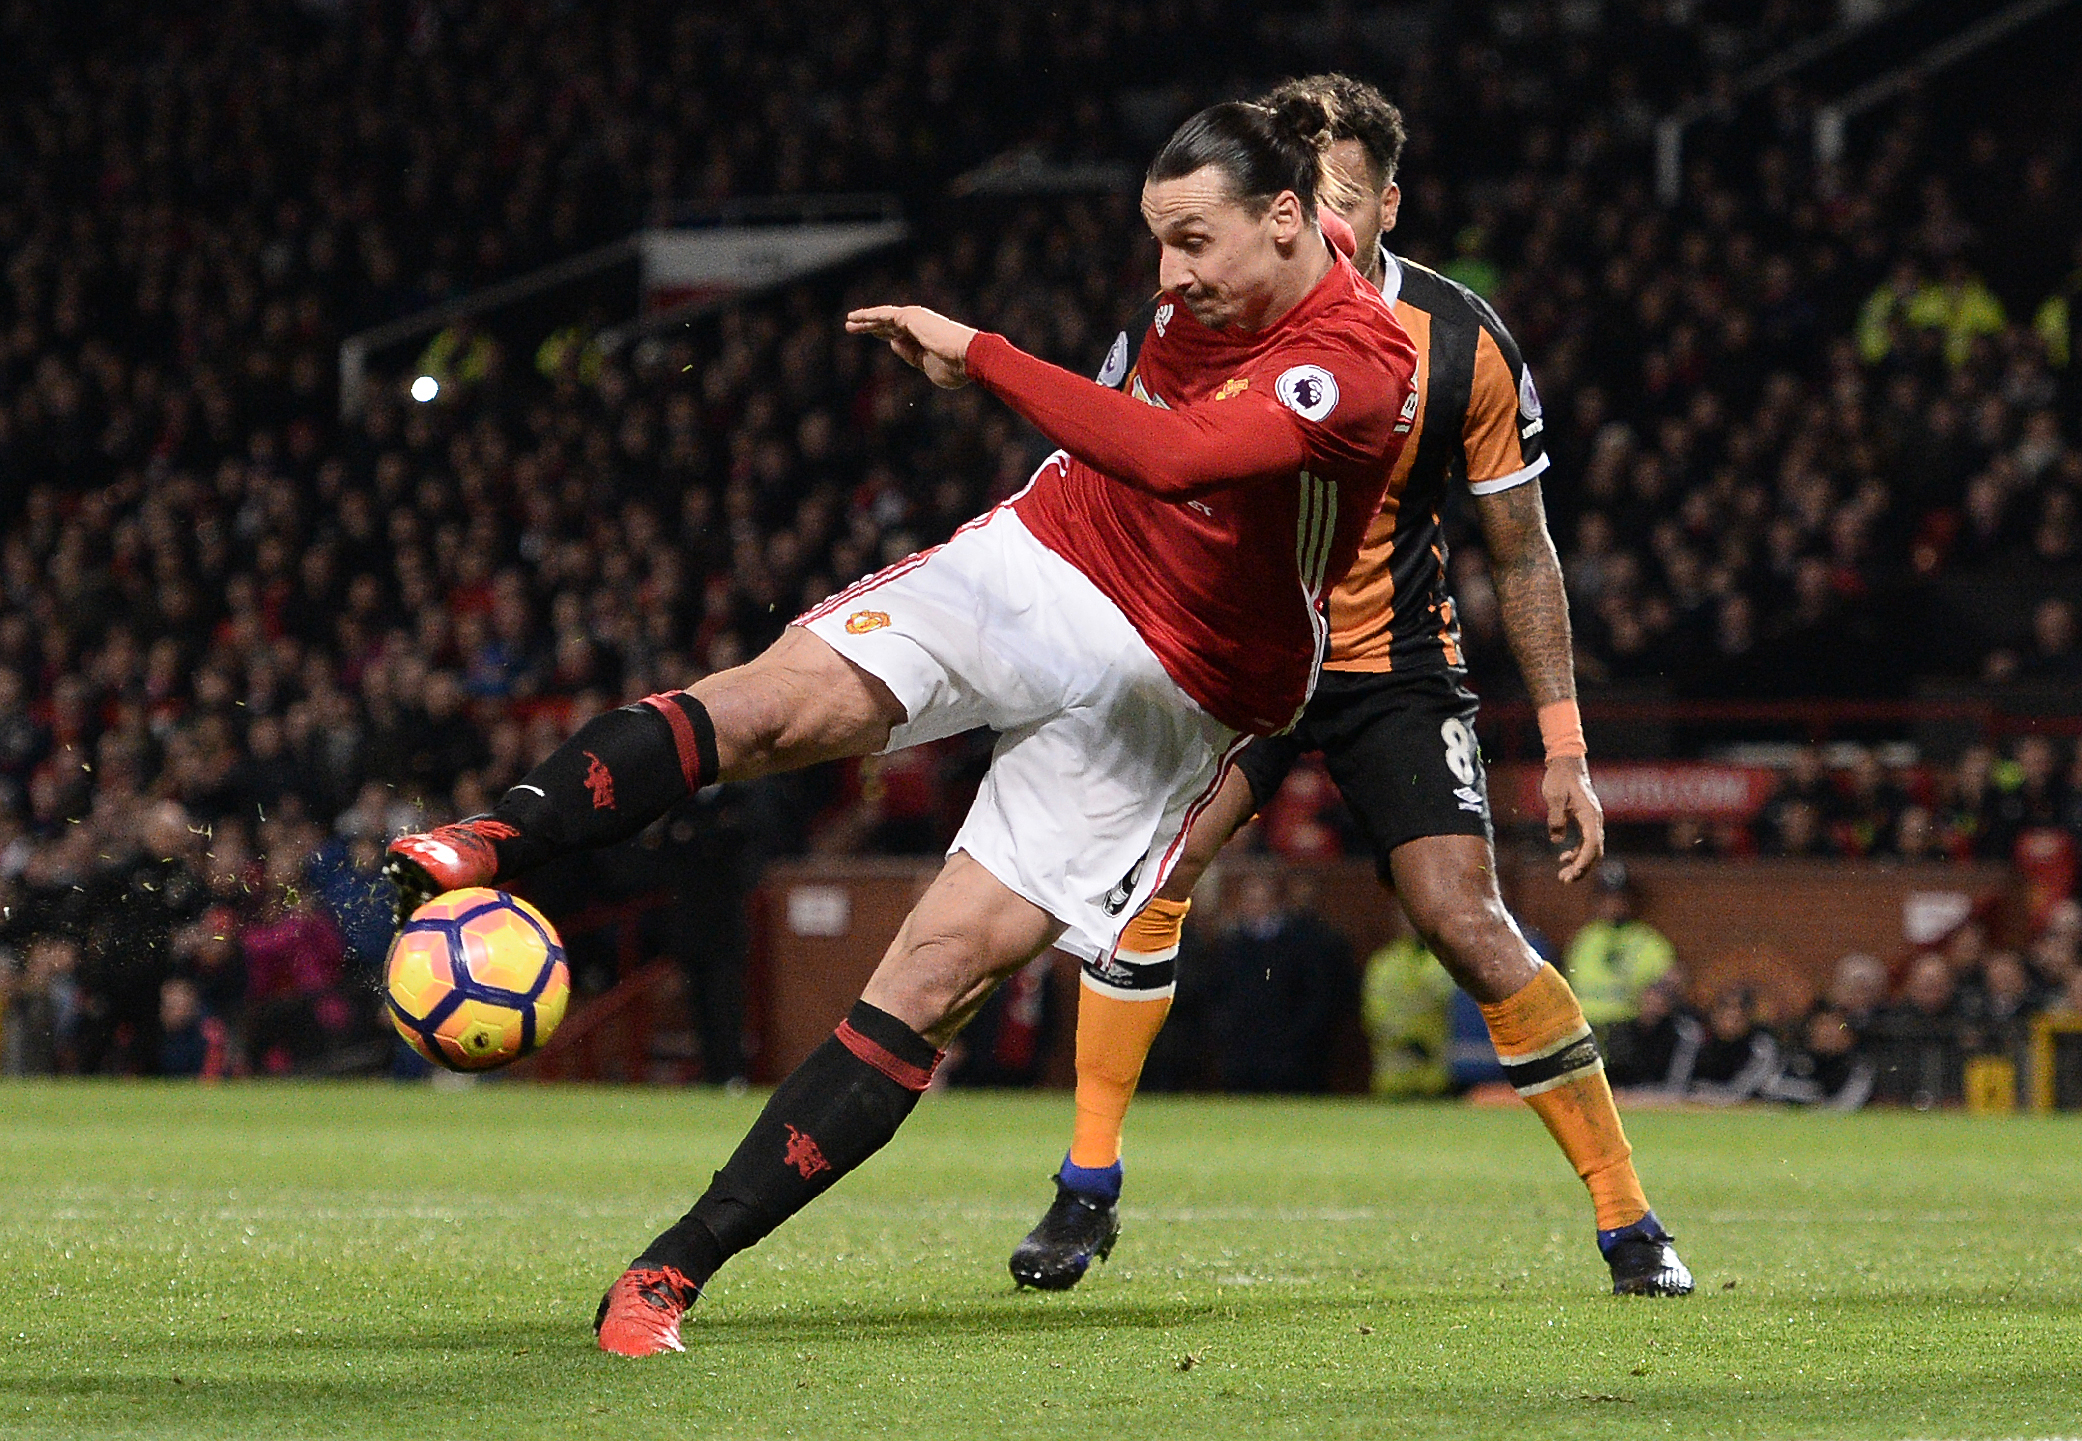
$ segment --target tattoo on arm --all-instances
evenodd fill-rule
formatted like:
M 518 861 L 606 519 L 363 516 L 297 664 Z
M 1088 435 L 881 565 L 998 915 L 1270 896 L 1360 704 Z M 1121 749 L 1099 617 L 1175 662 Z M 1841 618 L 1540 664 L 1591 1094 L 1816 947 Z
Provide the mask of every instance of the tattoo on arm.
M 1537 706 L 1575 697 L 1570 619 L 1559 559 L 1547 530 L 1540 486 L 1536 479 L 1492 495 L 1475 497 L 1475 505 L 1489 554 L 1506 639 L 1522 673 L 1532 702 Z

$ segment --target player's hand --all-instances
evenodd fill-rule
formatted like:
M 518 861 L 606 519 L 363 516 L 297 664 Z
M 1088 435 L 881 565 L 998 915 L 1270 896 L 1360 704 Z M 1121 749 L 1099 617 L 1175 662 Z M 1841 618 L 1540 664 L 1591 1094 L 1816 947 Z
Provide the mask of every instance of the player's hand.
M 1604 816 L 1591 783 L 1586 762 L 1583 757 L 1556 757 L 1548 761 L 1540 790 L 1547 806 L 1550 841 L 1559 846 L 1568 840 L 1569 822 L 1573 818 L 1578 834 L 1578 844 L 1561 852 L 1559 880 L 1570 884 L 1588 873 L 1604 855 Z
M 876 306 L 849 312 L 846 321 L 847 332 L 887 339 L 895 353 L 908 364 L 923 371 L 935 385 L 955 390 L 969 383 L 965 365 L 966 352 L 978 331 L 921 306 Z

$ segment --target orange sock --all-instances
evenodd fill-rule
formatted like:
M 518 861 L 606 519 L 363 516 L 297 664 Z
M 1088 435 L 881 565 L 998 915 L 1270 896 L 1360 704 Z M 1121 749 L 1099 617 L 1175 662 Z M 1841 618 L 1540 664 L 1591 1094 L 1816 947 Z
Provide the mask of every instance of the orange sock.
M 1631 1153 L 1591 1031 L 1567 981 L 1552 966 L 1543 966 L 1530 983 L 1501 1002 L 1480 1006 L 1510 1083 L 1539 1115 L 1589 1190 L 1600 1232 L 1624 1227 L 1644 1217 L 1650 1208 L 1631 1162 Z
M 1069 1157 L 1072 1164 L 1087 1169 L 1109 1168 L 1120 1158 L 1123 1122 L 1149 1051 L 1172 1005 L 1176 959 L 1189 902 L 1153 898 L 1125 929 L 1114 963 L 1103 969 L 1087 962 L 1079 989 L 1076 1058 L 1075 1116 Z

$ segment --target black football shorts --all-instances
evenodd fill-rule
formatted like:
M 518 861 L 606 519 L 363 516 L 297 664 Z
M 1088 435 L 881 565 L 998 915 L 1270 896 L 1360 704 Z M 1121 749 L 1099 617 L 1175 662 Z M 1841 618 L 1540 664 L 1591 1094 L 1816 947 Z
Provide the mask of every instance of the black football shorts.
M 1485 774 L 1474 729 L 1479 702 L 1450 672 L 1403 674 L 1325 670 L 1299 725 L 1286 735 L 1254 739 L 1237 760 L 1259 808 L 1270 802 L 1293 765 L 1305 754 L 1320 750 L 1327 770 L 1373 850 L 1379 875 L 1388 879 L 1390 853 L 1409 840 L 1438 835 L 1474 835 L 1494 840 Z

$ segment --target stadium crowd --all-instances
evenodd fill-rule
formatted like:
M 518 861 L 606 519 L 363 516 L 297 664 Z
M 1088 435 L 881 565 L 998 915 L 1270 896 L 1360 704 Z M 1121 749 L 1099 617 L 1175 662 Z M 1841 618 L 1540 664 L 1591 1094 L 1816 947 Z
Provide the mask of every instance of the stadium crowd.
M 2082 963 L 2076 950 L 2082 914 L 2071 899 L 2059 906 L 2022 951 L 1994 946 L 1982 921 L 1965 920 L 1938 942 L 1907 953 L 1891 966 L 1870 954 L 1854 953 L 1841 958 L 1821 993 L 1804 1009 L 1783 1011 L 1751 986 L 1731 985 L 1693 996 L 1680 970 L 1666 971 L 1642 990 L 1627 1016 L 1605 1030 L 1612 1083 L 1641 1101 L 1660 1099 L 1720 1104 L 1767 1100 L 1853 1111 L 1873 1101 L 1926 1107 L 1963 1102 L 1977 1070 L 1995 1061 L 1992 1104 L 2000 1109 L 2027 1103 L 2035 1021 L 2042 1016 L 2082 1029 Z
M 1549 508 L 1572 591 L 1584 685 L 1695 696 L 1887 695 L 1946 676 L 2014 687 L 2082 681 L 2073 596 L 2082 593 L 2082 368 L 2072 348 L 2082 226 L 2054 76 L 1966 102 L 1933 93 L 1886 111 L 1835 167 L 1807 155 L 1811 99 L 1788 87 L 1697 129 L 1680 204 L 1656 204 L 1644 153 L 1652 118 L 1829 19 L 1829 6 L 1506 6 L 1404 28 L 1213 1 L 1067 7 L 885 5 L 831 20 L 777 3 L 705 8 L 240 3 L 206 13 L 138 6 L 92 21 L 17 0 L 0 7 L 0 543 L 0 944 L 8 949 L 10 1069 L 271 1071 L 358 1064 L 377 1018 L 365 983 L 386 939 L 372 864 L 388 833 L 482 808 L 586 714 L 751 655 L 802 607 L 949 530 L 1020 484 L 1040 456 L 1033 434 L 972 391 L 937 396 L 881 348 L 847 342 L 833 321 L 848 300 L 917 299 L 1088 371 L 1154 278 L 1132 195 L 948 199 L 949 179 L 1008 147 L 1133 164 L 1192 103 L 1332 62 L 1379 77 L 1410 116 L 1400 250 L 1486 293 L 1521 340 L 1546 400 Z M 627 350 L 451 330 L 341 422 L 332 359 L 343 335 L 703 205 L 741 197 L 872 189 L 902 195 L 930 236 L 889 264 L 756 301 Z M 1838 782 L 1803 761 L 1751 832 L 1708 838 L 1722 850 L 2004 857 L 2026 827 L 2082 828 L 2082 763 L 2035 737 L 1893 777 L 1863 762 Z M 961 742 L 756 787 L 685 823 L 746 853 L 938 849 L 981 766 Z M 1477 688 L 1508 697 L 1516 686 L 1479 545 L 1469 537 L 1452 568 Z M 427 369 L 446 381 L 437 404 L 408 401 L 402 382 Z M 2003 105 L 2041 110 L 2034 126 L 1996 126 Z

